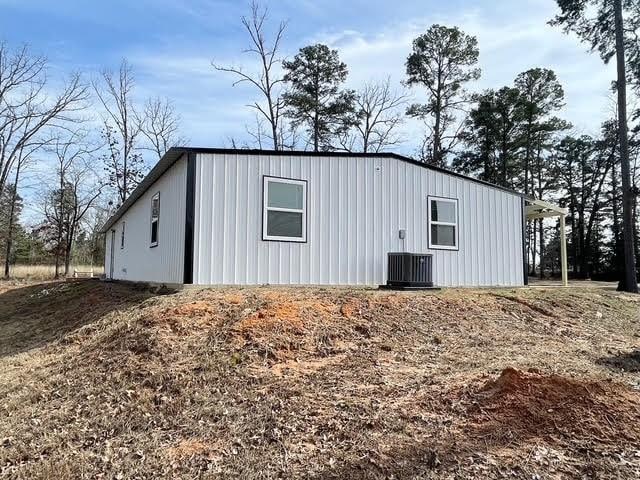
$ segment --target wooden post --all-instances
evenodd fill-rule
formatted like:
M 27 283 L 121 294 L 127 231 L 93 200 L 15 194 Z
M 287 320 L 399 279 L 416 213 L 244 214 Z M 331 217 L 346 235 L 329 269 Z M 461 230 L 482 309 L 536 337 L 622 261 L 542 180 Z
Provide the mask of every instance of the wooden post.
M 560 244 L 561 262 L 562 282 L 563 286 L 568 286 L 568 277 L 567 254 L 566 240 L 565 221 L 565 214 L 560 214 Z

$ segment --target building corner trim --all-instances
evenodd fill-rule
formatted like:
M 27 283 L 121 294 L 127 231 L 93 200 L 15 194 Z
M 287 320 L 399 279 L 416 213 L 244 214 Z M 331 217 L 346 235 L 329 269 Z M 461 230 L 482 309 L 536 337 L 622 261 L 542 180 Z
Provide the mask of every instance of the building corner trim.
M 193 284 L 194 250 L 194 232 L 195 210 L 195 194 L 196 172 L 196 153 L 190 151 L 187 155 L 186 193 L 185 228 L 184 258 L 183 277 L 183 284 Z

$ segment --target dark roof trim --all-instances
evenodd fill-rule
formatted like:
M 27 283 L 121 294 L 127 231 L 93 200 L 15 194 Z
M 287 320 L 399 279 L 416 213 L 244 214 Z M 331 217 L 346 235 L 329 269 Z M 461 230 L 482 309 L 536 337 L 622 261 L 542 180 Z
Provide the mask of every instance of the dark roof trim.
M 171 148 L 158 162 L 124 202 L 117 210 L 107 221 L 100 230 L 101 234 L 109 231 L 129 208 L 173 165 L 184 154 L 189 152 L 185 149 Z
M 252 149 L 203 148 L 199 147 L 172 147 L 162 158 L 131 194 L 123 204 L 101 229 L 101 233 L 106 233 L 119 219 L 137 199 L 141 197 L 183 154 L 221 154 L 244 155 L 293 156 L 359 158 L 391 158 L 410 163 L 434 171 L 460 178 L 496 189 L 521 197 L 522 194 L 513 190 L 455 172 L 442 168 L 426 164 L 415 159 L 394 153 L 382 152 L 378 153 L 346 152 L 338 152 L 330 151 L 326 152 L 296 151 L 282 150 L 284 151 Z

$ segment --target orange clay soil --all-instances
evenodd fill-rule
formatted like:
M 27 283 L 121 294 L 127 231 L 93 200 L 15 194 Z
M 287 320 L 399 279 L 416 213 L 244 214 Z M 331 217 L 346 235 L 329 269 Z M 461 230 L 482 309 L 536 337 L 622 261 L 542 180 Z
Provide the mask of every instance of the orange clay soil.
M 637 297 L 598 289 L 446 290 L 438 293 L 381 291 L 355 288 L 224 288 L 176 292 L 150 291 L 138 286 L 84 282 L 0 286 L 0 478 L 69 480 L 103 478 L 206 479 L 561 479 L 640 478 L 640 384 L 636 360 L 640 339 L 639 306 Z
M 640 439 L 640 397 L 637 392 L 622 384 L 608 381 L 573 378 L 553 374 L 545 375 L 538 372 L 525 372 L 507 367 L 497 379 L 488 381 L 472 398 L 474 402 L 469 411 L 470 421 L 475 424 L 476 434 L 488 439 L 494 439 L 508 435 L 522 439 L 536 439 L 543 441 L 595 439 L 602 443 L 613 445 Z

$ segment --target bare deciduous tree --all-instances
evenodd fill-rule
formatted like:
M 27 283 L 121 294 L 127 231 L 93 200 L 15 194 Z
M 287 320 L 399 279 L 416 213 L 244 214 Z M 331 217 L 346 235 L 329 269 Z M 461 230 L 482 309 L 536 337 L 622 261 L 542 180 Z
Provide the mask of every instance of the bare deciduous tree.
M 408 100 L 408 95 L 394 90 L 391 85 L 390 78 L 383 82 L 370 82 L 365 84 L 361 91 L 357 92 L 356 104 L 358 121 L 354 128 L 341 138 L 341 147 L 347 151 L 380 152 L 387 147 L 394 146 L 401 142 L 401 138 L 397 133 L 397 129 L 402 123 L 404 119 L 404 112 L 400 109 L 405 106 Z
M 179 135 L 180 123 L 180 117 L 176 112 L 173 104 L 170 100 L 157 97 L 150 99 L 146 102 L 141 116 L 138 120 L 141 126 L 141 132 L 148 141 L 150 145 L 144 148 L 153 152 L 159 159 L 172 147 L 184 142 L 184 139 Z
M 29 146 L 23 146 L 17 154 L 14 163 L 14 173 L 12 189 L 7 189 L 6 193 L 10 194 L 10 199 L 8 207 L 7 223 L 6 228 L 4 273 L 5 279 L 10 277 L 11 256 L 13 249 L 14 231 L 17 221 L 18 212 L 17 211 L 17 206 L 19 199 L 19 186 L 22 174 L 33 154 L 43 145 L 37 143 Z
M 82 81 L 79 74 L 73 74 L 66 83 L 61 92 L 54 96 L 48 94 L 47 62 L 46 58 L 32 54 L 26 45 L 12 51 L 6 43 L 0 43 L 0 193 L 1 193 L 19 156 L 42 142 L 41 134 L 49 128 L 63 128 L 75 121 L 74 114 L 85 108 L 88 97 L 88 88 Z
M 57 186 L 48 192 L 45 201 L 45 227 L 54 246 L 55 266 L 55 277 L 59 279 L 61 262 L 64 262 L 64 276 L 69 275 L 72 247 L 81 222 L 87 213 L 102 193 L 102 185 L 91 165 L 92 156 L 96 149 L 89 144 L 86 132 L 74 131 L 65 138 L 57 138 L 51 150 L 56 160 Z
M 266 106 L 257 101 L 248 106 L 254 109 L 268 122 L 270 129 L 270 137 L 273 143 L 274 150 L 279 150 L 282 146 L 279 141 L 281 132 L 280 125 L 283 103 L 279 86 L 284 81 L 278 70 L 281 60 L 278 56 L 280 46 L 286 26 L 286 22 L 280 22 L 271 42 L 265 38 L 265 23 L 268 19 L 268 10 L 262 7 L 256 2 L 252 2 L 250 17 L 242 16 L 241 21 L 250 38 L 251 46 L 243 52 L 258 55 L 260 62 L 260 70 L 258 74 L 248 73 L 239 67 L 218 65 L 212 62 L 213 67 L 217 70 L 234 74 L 238 79 L 234 82 L 233 86 L 246 82 L 252 84 L 261 92 L 266 102 Z
M 123 60 L 116 76 L 109 69 L 102 72 L 100 81 L 94 81 L 93 86 L 96 94 L 104 109 L 103 121 L 104 125 L 103 133 L 104 139 L 107 144 L 107 152 L 104 158 L 106 170 L 109 174 L 109 182 L 116 190 L 119 203 L 123 203 L 131 192 L 143 178 L 144 165 L 142 156 L 139 152 L 139 138 L 142 133 L 142 127 L 141 116 L 136 112 L 132 97 L 135 84 L 132 68 L 127 61 Z

